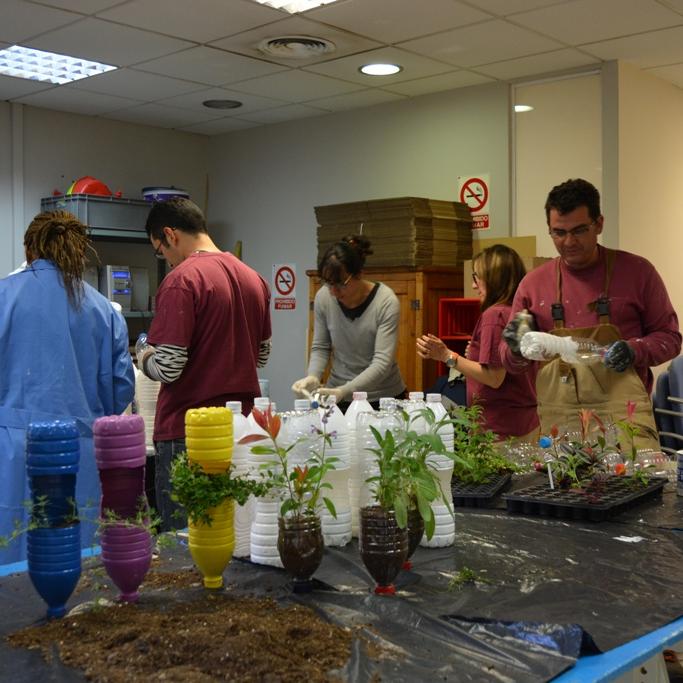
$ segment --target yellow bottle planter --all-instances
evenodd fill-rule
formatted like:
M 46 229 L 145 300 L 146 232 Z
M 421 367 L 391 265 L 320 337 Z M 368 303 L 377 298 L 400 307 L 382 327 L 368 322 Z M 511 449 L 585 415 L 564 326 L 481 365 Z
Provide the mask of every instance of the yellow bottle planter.
M 229 467 L 232 459 L 233 437 L 233 420 L 232 413 L 229 409 L 220 407 L 205 407 L 196 409 L 191 409 L 186 412 L 185 419 L 186 446 L 189 460 L 198 463 L 207 474 L 224 473 Z
M 221 505 L 211 509 L 209 513 L 213 521 L 211 525 L 189 523 L 189 549 L 195 564 L 204 577 L 203 581 L 206 588 L 220 588 L 223 584 L 223 573 L 232 556 L 235 544 L 234 531 L 234 500 L 226 500 Z

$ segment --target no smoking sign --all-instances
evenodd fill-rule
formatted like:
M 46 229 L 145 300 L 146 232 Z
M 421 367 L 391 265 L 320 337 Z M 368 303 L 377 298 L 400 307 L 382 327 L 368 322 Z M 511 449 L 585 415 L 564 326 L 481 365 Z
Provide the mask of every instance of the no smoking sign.
M 296 266 L 293 264 L 275 264 L 273 267 L 273 287 L 274 293 L 273 302 L 275 310 L 294 310 L 296 306 L 296 298 L 295 294 L 296 280 Z
M 481 174 L 477 176 L 463 176 L 458 178 L 459 184 L 459 201 L 466 204 L 469 208 L 473 219 L 472 229 L 484 229 L 490 227 L 489 212 L 489 174 Z

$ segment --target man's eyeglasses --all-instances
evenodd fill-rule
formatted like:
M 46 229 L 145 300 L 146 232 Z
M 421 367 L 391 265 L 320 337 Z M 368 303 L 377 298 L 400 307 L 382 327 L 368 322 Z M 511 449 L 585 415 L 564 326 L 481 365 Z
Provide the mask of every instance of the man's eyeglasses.
M 161 251 L 162 246 L 162 242 L 160 241 L 158 246 L 156 247 L 154 251 L 154 255 L 157 259 L 164 260 L 165 260 L 165 257 Z
M 322 279 L 321 281 L 322 285 L 327 287 L 331 289 L 333 288 L 338 290 L 342 290 L 346 288 L 354 275 L 350 274 L 342 283 L 334 282 L 328 280 Z
M 549 232 L 553 239 L 561 240 L 570 235 L 576 238 L 580 237 L 586 234 L 595 223 L 593 220 L 591 223 L 579 225 L 570 230 L 555 228 L 549 229 Z

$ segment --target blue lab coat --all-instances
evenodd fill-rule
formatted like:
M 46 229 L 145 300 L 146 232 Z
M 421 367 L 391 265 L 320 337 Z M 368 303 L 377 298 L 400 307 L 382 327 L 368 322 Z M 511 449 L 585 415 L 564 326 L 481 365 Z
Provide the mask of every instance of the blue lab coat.
M 25 269 L 0 280 L 0 536 L 6 536 L 19 523 L 25 527 L 27 520 L 26 504 L 30 497 L 26 473 L 25 443 L 27 426 L 32 422 L 68 418 L 76 420 L 80 433 L 80 463 L 77 478 L 76 498 L 82 521 L 82 543 L 84 547 L 92 543 L 101 495 L 93 449 L 92 424 L 97 417 L 121 413 L 134 398 L 134 376 L 132 362 L 128 349 L 128 333 L 124 317 L 114 309 L 108 300 L 86 282 L 81 307 L 76 309 L 69 303 L 60 272 L 50 260 L 36 260 Z M 25 533 L 8 547 L 0 550 L 0 565 L 25 559 Z

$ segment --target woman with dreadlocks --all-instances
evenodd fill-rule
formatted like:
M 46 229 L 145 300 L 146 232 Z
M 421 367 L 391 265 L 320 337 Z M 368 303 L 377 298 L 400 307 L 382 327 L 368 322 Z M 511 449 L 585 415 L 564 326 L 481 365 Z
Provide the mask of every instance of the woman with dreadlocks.
M 80 461 L 77 479 L 77 505 L 82 518 L 82 541 L 84 546 L 90 544 L 94 525 L 86 522 L 96 518 L 100 495 L 98 476 L 94 459 L 91 426 L 96 417 L 121 413 L 132 400 L 134 393 L 134 378 L 125 320 L 100 293 L 82 280 L 87 250 L 92 250 L 85 226 L 68 212 L 56 211 L 38 214 L 30 224 L 24 237 L 27 267 L 0 280 L 0 536 L 9 535 L 17 523 L 25 523 L 27 514 L 25 504 L 30 498 L 27 482 L 25 456 L 26 431 L 29 423 L 57 419 L 75 419 L 80 432 Z M 0 565 L 25 558 L 24 542 L 18 540 L 0 551 Z

